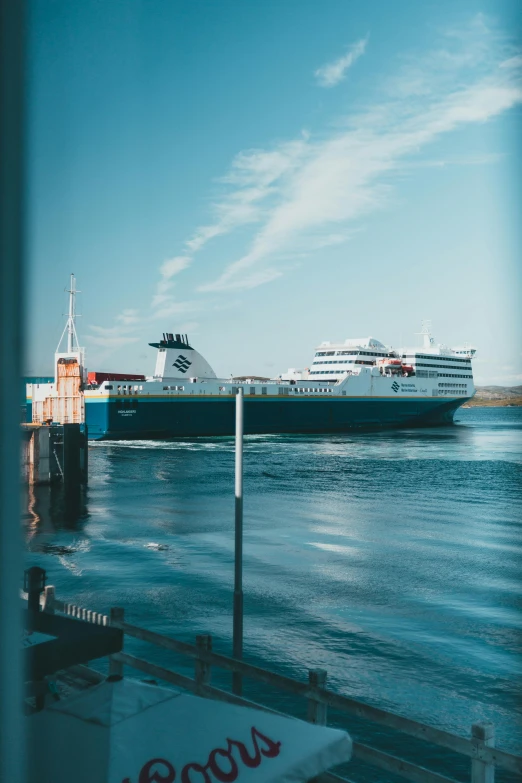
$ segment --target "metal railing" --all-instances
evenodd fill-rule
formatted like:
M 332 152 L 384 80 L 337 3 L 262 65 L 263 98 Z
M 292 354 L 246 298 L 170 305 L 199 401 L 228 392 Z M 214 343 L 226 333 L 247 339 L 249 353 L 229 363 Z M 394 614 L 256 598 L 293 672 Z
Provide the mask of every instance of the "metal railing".
M 328 708 L 376 724 L 456 753 L 470 759 L 470 783 L 494 783 L 496 766 L 518 776 L 522 776 L 522 757 L 496 748 L 493 724 L 488 722 L 476 723 L 471 726 L 471 737 L 464 737 L 448 732 L 334 692 L 326 687 L 327 672 L 322 669 L 308 670 L 308 681 L 304 682 L 212 651 L 212 636 L 199 634 L 194 645 L 131 624 L 125 621 L 123 608 L 113 607 L 108 616 L 56 599 L 54 586 L 47 586 L 43 598 L 43 610 L 52 613 L 58 611 L 88 622 L 117 627 L 127 636 L 143 641 L 160 648 L 189 657 L 194 660 L 194 678 L 124 652 L 109 657 L 109 674 L 122 675 L 126 666 L 182 688 L 197 695 L 234 704 L 243 705 L 282 715 L 283 713 L 210 684 L 212 667 L 228 671 L 236 678 L 246 678 L 265 684 L 307 700 L 307 720 L 318 725 L 327 725 Z M 353 741 L 353 757 L 389 774 L 398 775 L 413 783 L 457 783 L 454 779 L 360 742 Z M 325 772 L 318 779 L 321 783 L 350 782 L 348 778 Z M 83 665 L 75 668 L 93 681 L 102 681 L 106 677 Z

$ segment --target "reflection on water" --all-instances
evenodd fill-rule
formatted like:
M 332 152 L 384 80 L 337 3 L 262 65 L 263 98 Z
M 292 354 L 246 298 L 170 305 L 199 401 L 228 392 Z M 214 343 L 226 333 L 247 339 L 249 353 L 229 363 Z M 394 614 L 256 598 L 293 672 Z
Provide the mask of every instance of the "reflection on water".
M 520 645 L 522 618 L 520 598 L 522 413 L 519 409 L 469 409 L 458 412 L 458 425 L 430 430 L 324 436 L 250 436 L 245 442 L 245 655 L 299 678 L 307 667 L 326 667 L 331 686 L 360 699 L 466 735 L 473 720 L 494 720 L 499 745 L 520 751 L 519 722 Z M 45 566 L 60 596 L 98 611 L 123 604 L 130 621 L 189 640 L 197 633 L 213 633 L 216 648 L 230 652 L 233 575 L 233 438 L 156 442 L 95 443 L 90 447 L 90 484 L 72 507 L 57 489 L 36 488 L 27 503 L 28 561 Z
M 49 486 L 43 485 L 30 485 L 24 488 L 25 498 L 24 502 L 27 508 L 26 527 L 27 533 L 26 538 L 28 549 L 32 551 L 40 551 L 66 554 L 68 550 L 74 551 L 72 547 L 52 544 L 60 530 L 71 531 L 81 531 L 83 523 L 87 518 L 86 488 L 83 486 L 64 489 L 63 484 L 54 484 Z

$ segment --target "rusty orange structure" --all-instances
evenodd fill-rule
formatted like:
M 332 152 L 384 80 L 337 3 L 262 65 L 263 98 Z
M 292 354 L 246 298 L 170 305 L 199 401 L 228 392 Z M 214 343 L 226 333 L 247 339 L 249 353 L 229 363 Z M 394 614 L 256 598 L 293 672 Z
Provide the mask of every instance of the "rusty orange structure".
M 85 419 L 84 406 L 84 397 L 82 391 L 82 369 L 76 357 L 59 357 L 56 364 L 56 380 L 54 384 L 50 384 L 50 394 L 41 400 L 33 396 L 32 403 L 32 423 L 40 423 L 51 422 L 64 424 L 71 423 L 83 423 Z

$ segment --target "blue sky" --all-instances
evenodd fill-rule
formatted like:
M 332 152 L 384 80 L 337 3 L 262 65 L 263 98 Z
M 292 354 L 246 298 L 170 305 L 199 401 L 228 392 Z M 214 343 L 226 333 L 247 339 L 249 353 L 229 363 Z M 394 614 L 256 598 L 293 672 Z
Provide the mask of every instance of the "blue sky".
M 520 38 L 520 7 L 517 2 L 341 0 L 219 0 L 140 0 L 32 0 L 30 41 L 28 165 L 29 336 L 26 362 L 29 373 L 48 373 L 63 325 L 68 277 L 74 271 L 80 289 L 78 330 L 91 369 L 151 373 L 156 352 L 147 346 L 165 331 L 186 332 L 219 374 L 276 374 L 290 367 L 308 366 L 318 342 L 370 334 L 395 347 L 415 342 L 421 319 L 431 318 L 436 339 L 450 346 L 470 341 L 479 349 L 475 369 L 478 383 L 522 384 L 520 309 L 522 50 Z

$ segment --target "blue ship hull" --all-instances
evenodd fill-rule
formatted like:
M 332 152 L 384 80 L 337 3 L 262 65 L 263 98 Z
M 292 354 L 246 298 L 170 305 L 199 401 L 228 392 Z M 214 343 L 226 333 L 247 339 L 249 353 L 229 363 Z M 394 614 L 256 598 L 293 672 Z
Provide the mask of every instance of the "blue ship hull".
M 244 434 L 282 434 L 329 433 L 417 426 L 434 426 L 452 423 L 454 412 L 468 399 L 412 398 L 332 398 L 326 399 L 261 397 L 251 398 L 246 396 L 244 408 Z M 99 440 L 161 439 L 175 437 L 214 436 L 229 436 L 235 433 L 235 398 L 141 398 L 86 399 L 86 421 L 90 439 Z

